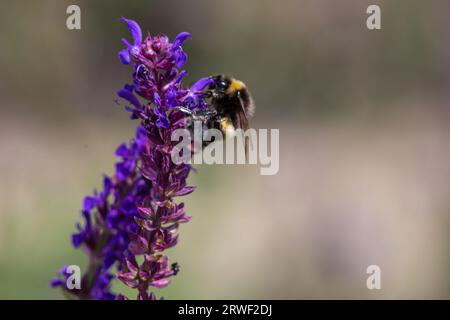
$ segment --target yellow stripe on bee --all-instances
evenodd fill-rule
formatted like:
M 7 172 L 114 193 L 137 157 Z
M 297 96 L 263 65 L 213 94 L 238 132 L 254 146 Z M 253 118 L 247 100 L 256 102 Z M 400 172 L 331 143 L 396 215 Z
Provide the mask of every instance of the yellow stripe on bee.
M 230 137 L 234 135 L 235 134 L 235 130 L 234 125 L 233 125 L 231 120 L 227 118 L 224 118 L 220 120 L 220 127 L 222 132 L 228 137 Z
M 229 86 L 226 91 L 228 92 L 226 93 L 231 93 L 242 89 L 245 88 L 245 84 L 241 81 L 237 80 L 232 80 Z

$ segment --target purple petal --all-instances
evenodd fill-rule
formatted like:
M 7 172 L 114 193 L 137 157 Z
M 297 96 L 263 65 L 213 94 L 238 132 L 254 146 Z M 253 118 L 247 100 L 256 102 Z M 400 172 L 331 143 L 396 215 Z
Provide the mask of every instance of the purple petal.
M 125 143 L 122 144 L 116 149 L 115 154 L 120 157 L 123 157 L 127 155 L 128 153 L 128 149 Z
M 191 87 L 190 91 L 200 91 L 202 90 L 210 84 L 214 82 L 214 80 L 210 77 L 205 77 L 200 79 Z
M 181 48 L 180 49 L 175 51 L 174 54 L 175 63 L 177 67 L 181 67 L 185 64 L 187 60 L 187 56 Z
M 112 187 L 112 183 L 111 179 L 107 176 L 105 174 L 103 182 L 104 187 L 103 192 L 103 196 L 106 197 L 110 192 Z
M 85 241 L 86 235 L 84 232 L 82 232 L 78 234 L 73 234 L 72 237 L 72 243 L 75 248 L 77 248 Z
M 130 234 L 130 238 L 131 240 L 128 247 L 131 253 L 135 255 L 140 255 L 145 253 L 148 249 L 148 241 L 143 237 L 139 235 L 135 234 Z
M 127 23 L 127 27 L 133 39 L 133 42 L 135 46 L 138 45 L 140 45 L 142 41 L 142 32 L 140 26 L 133 20 L 122 17 L 121 20 Z
M 62 275 L 66 275 L 68 273 L 67 271 L 68 265 L 64 265 L 59 271 L 58 274 Z
M 138 109 L 140 109 L 142 108 L 141 104 L 137 98 L 133 93 L 133 87 L 129 85 L 125 85 L 124 87 L 117 92 L 118 96 L 128 101 L 132 104 Z
M 122 38 L 121 40 L 123 44 L 125 44 L 126 47 L 130 49 L 133 48 L 133 44 L 132 46 L 125 38 Z
M 168 128 L 170 124 L 169 125 L 169 121 L 165 118 L 161 118 L 157 119 L 156 123 L 157 127 L 164 128 Z
M 180 32 L 175 38 L 172 44 L 173 48 L 176 49 L 182 45 L 186 40 L 187 39 L 191 37 L 190 33 L 186 32 Z
M 125 262 L 127 266 L 129 271 L 133 273 L 137 274 L 138 270 L 138 269 L 130 260 L 126 258 L 125 261 Z
M 186 70 L 182 70 L 178 75 L 175 80 L 174 83 L 179 83 L 183 77 L 187 74 L 187 71 Z
M 127 65 L 130 64 L 131 60 L 131 58 L 129 54 L 128 49 L 124 49 L 119 51 L 119 58 L 122 63 Z
M 139 213 L 140 213 L 142 217 L 146 218 L 150 218 L 154 212 L 152 208 L 150 207 L 138 207 L 137 209 Z
M 129 272 L 127 273 L 121 272 L 118 276 L 119 279 L 123 281 L 131 281 L 135 279 L 136 278 L 136 274 L 133 272 Z
M 50 283 L 50 285 L 54 288 L 60 286 L 64 287 L 65 283 L 66 282 L 60 279 L 53 279 Z
M 178 191 L 173 193 L 172 196 L 183 196 L 192 193 L 195 189 L 195 187 L 193 186 L 187 186 Z
M 162 279 L 154 281 L 153 281 L 149 284 L 154 287 L 159 289 L 162 288 L 166 287 L 170 282 L 170 280 L 169 280 L 165 278 L 166 279 Z
M 89 212 L 91 209 L 95 207 L 96 203 L 96 199 L 92 197 L 88 196 L 87 195 L 84 199 L 83 204 L 83 211 Z
M 158 107 L 162 106 L 160 95 L 155 91 L 153 95 L 153 98 L 155 105 L 160 106 Z

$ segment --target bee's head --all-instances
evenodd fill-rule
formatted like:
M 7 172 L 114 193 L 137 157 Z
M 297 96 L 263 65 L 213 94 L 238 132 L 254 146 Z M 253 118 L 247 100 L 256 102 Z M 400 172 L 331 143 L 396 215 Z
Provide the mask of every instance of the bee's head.
M 220 74 L 222 75 L 217 75 L 212 77 L 213 81 L 210 85 L 210 90 L 213 91 L 213 95 L 219 98 L 228 95 L 232 95 L 239 91 L 245 89 L 244 83 L 238 80 L 237 80 L 230 76 Z

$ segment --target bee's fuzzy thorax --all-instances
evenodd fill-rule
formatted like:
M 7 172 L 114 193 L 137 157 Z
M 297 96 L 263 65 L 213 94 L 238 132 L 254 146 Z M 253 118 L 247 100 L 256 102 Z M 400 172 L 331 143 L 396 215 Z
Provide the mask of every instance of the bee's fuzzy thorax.
M 246 88 L 245 84 L 241 81 L 240 80 L 232 79 L 229 86 L 226 91 L 228 93 L 230 93 L 245 89 Z

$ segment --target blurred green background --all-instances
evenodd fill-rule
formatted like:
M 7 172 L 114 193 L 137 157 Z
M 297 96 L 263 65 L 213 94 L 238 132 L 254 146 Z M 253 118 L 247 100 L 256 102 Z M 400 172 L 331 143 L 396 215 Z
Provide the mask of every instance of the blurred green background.
M 280 129 L 280 170 L 277 176 L 260 176 L 256 166 L 200 166 L 190 179 L 199 189 L 185 199 L 192 222 L 182 226 L 180 244 L 168 253 L 172 261 L 179 261 L 182 271 L 162 293 L 167 299 L 300 298 L 450 298 L 450 123 L 449 89 L 450 79 L 450 2 L 446 0 L 344 1 L 323 0 L 185 1 L 23 1 L 1 0 L 0 23 L 0 276 L 0 299 L 61 299 L 62 295 L 47 284 L 63 264 L 86 265 L 86 256 L 71 247 L 70 236 L 78 220 L 82 197 L 101 185 L 101 173 L 112 173 L 115 147 L 133 136 L 135 124 L 114 101 L 116 90 L 131 79 L 131 68 L 120 64 L 116 54 L 122 47 L 120 38 L 129 35 L 118 17 L 125 16 L 139 22 L 143 30 L 175 36 L 179 31 L 188 31 L 194 36 L 184 47 L 189 56 L 187 84 L 209 74 L 229 73 L 244 81 L 253 93 L 258 108 L 251 126 Z M 67 5 L 79 4 L 82 15 L 82 30 L 72 32 L 65 27 Z M 366 27 L 367 5 L 380 4 L 382 12 L 382 30 L 370 32 Z M 382 290 L 366 289 L 366 268 L 373 263 L 382 269 Z

